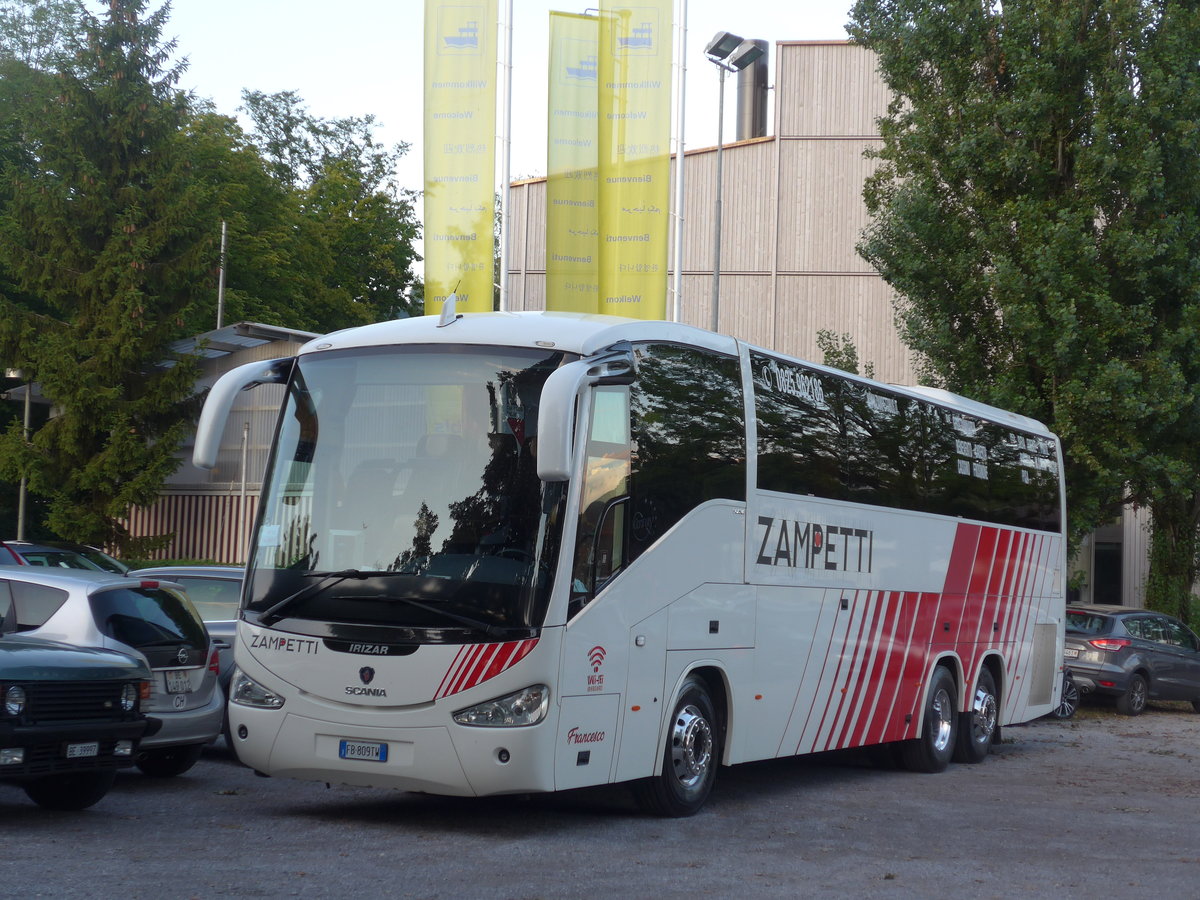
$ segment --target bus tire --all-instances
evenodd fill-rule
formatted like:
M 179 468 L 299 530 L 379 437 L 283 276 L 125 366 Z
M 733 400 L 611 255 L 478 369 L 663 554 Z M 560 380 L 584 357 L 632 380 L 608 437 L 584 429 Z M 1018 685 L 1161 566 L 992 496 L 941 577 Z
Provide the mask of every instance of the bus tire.
M 949 763 L 954 752 L 958 722 L 957 705 L 957 694 L 953 677 L 946 667 L 938 666 L 934 670 L 925 702 L 924 721 L 921 736 L 905 743 L 901 751 L 903 763 L 909 771 L 926 773 L 935 773 L 943 771 Z
M 999 713 L 995 681 L 989 669 L 984 667 L 980 672 L 971 709 L 961 714 L 953 758 L 957 762 L 976 764 L 985 760 L 996 737 Z
M 656 815 L 679 818 L 694 815 L 703 806 L 712 788 L 720 755 L 720 729 L 714 705 L 706 684 L 700 677 L 689 677 L 682 687 L 670 721 L 660 770 L 658 774 L 634 784 L 635 798 L 642 808 Z

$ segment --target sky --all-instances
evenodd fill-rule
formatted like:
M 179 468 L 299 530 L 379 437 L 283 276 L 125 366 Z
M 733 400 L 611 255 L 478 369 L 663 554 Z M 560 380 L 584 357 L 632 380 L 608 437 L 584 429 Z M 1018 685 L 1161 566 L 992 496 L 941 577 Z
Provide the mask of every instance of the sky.
M 327 119 L 373 114 L 381 125 L 376 134 L 387 143 L 406 142 L 412 145 L 396 171 L 401 188 L 421 189 L 423 0 L 174 0 L 164 37 L 178 39 L 177 56 L 189 60 L 180 86 L 214 102 L 219 112 L 236 114 L 243 88 L 269 93 L 297 91 L 313 114 Z M 843 39 L 851 0 L 745 0 L 741 4 L 720 0 L 689 0 L 687 12 L 686 96 L 683 136 L 686 150 L 716 145 L 719 71 L 704 58 L 703 48 L 719 30 L 769 41 Z M 512 179 L 545 175 L 548 14 L 550 10 L 581 13 L 588 7 L 534 0 L 513 0 Z M 736 108 L 735 81 L 726 83 L 725 141 L 733 140 Z M 500 0 L 501 20 L 505 12 L 506 0 Z M 769 68 L 773 79 L 774 53 Z

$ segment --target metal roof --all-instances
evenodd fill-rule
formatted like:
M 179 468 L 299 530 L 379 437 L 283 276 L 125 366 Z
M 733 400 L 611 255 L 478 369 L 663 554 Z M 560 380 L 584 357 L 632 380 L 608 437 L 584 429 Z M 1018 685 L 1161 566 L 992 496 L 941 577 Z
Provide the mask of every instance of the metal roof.
M 202 359 L 215 359 L 243 350 L 275 342 L 290 342 L 302 344 L 315 338 L 320 334 L 301 330 L 250 322 L 240 322 L 176 341 L 168 346 L 173 354 L 194 355 Z M 1 396 L 11 401 L 23 402 L 28 385 L 23 384 L 10 389 Z M 40 391 L 40 386 L 35 382 L 30 400 L 34 403 L 46 404 L 50 402 Z M 158 365 L 164 368 L 169 368 L 175 365 L 174 360 L 163 360 Z
M 303 343 L 317 337 L 316 333 L 283 327 L 247 322 L 240 322 L 174 342 L 170 346 L 170 350 L 175 353 L 195 355 L 205 359 L 217 358 L 239 351 L 269 343 L 284 341 Z

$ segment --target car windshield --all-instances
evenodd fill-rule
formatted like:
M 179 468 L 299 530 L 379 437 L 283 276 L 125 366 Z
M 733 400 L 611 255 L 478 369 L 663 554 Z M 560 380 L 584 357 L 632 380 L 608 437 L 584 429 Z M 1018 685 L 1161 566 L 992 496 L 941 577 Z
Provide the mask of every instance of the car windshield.
M 28 565 L 38 567 L 68 568 L 92 571 L 106 571 L 95 562 L 72 550 L 52 549 L 45 550 L 26 550 L 21 552 L 22 557 Z
M 1068 610 L 1066 616 L 1066 630 L 1071 632 L 1085 634 L 1105 634 L 1111 629 L 1111 620 L 1108 616 L 1082 611 Z
M 545 380 L 564 360 L 563 353 L 502 348 L 403 347 L 334 352 L 300 357 L 291 378 L 264 489 L 264 499 L 248 574 L 247 609 L 269 622 L 286 617 L 299 629 L 301 620 L 326 624 L 331 631 L 346 625 L 389 626 L 422 632 L 411 639 L 461 641 L 538 627 L 544 614 L 558 540 L 563 485 L 540 482 L 535 463 L 539 400 Z
M 179 584 L 183 587 L 203 621 L 210 622 L 236 619 L 241 593 L 241 579 L 221 578 L 202 576 L 173 575 L 165 572 L 161 577 Z
M 90 547 L 84 547 L 77 551 L 80 556 L 101 570 L 119 574 L 125 574 L 129 571 L 129 567 L 120 561 L 101 551 Z

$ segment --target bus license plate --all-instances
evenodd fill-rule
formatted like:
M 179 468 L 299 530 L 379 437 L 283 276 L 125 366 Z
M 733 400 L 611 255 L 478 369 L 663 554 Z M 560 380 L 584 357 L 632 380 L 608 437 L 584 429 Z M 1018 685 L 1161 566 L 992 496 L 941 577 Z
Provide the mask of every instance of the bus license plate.
M 1064 658 L 1073 659 L 1078 658 L 1079 652 L 1077 648 L 1064 648 Z
M 168 670 L 164 673 L 166 677 L 166 688 L 168 693 L 174 694 L 191 692 L 191 686 L 190 673 L 183 671 L 178 671 Z
M 367 742 L 348 740 L 340 740 L 339 755 L 342 759 L 386 762 L 388 745 L 384 743 Z
M 99 752 L 99 742 L 89 742 L 87 743 L 78 743 L 68 744 L 66 748 L 66 758 L 81 758 L 98 756 Z

